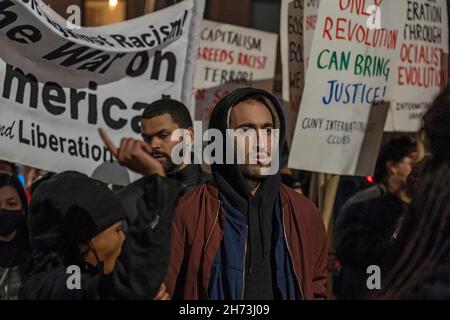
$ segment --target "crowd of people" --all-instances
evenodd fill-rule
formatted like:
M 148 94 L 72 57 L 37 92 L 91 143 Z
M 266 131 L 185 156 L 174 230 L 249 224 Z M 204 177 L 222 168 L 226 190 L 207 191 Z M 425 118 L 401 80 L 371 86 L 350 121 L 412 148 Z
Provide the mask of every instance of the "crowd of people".
M 114 189 L 81 173 L 69 171 L 55 174 L 0 161 L 0 299 L 150 299 L 273 300 L 326 299 L 329 267 L 328 236 L 320 213 L 308 196 L 308 173 L 294 172 L 282 165 L 287 152 L 285 137 L 286 125 L 282 106 L 273 94 L 260 89 L 244 88 L 233 91 L 215 106 L 208 126 L 226 135 L 228 129 L 248 131 L 279 130 L 280 136 L 275 150 L 281 154 L 281 169 L 270 175 L 265 174 L 263 162 L 237 164 L 213 163 L 208 173 L 199 164 L 185 163 L 177 165 L 170 159 L 177 142 L 170 138 L 175 129 L 185 129 L 194 141 L 193 123 L 188 109 L 180 102 L 166 98 L 150 103 L 142 114 L 141 127 L 142 139 L 124 137 L 117 147 L 102 128 L 99 133 L 107 147 L 121 165 L 142 175 L 140 179 L 122 188 Z M 423 119 L 422 134 L 427 151 L 426 158 L 420 153 L 417 141 L 409 136 L 394 137 L 381 147 L 373 179 L 350 177 L 343 178 L 336 197 L 334 239 L 339 266 L 334 285 L 338 299 L 433 299 L 450 298 L 449 262 L 450 250 L 450 86 L 435 101 Z M 377 265 L 382 271 L 382 288 L 374 291 L 367 287 L 367 267 Z M 258 138 L 245 148 L 245 159 L 249 160 L 251 149 L 265 149 Z M 231 151 L 223 145 L 224 156 Z

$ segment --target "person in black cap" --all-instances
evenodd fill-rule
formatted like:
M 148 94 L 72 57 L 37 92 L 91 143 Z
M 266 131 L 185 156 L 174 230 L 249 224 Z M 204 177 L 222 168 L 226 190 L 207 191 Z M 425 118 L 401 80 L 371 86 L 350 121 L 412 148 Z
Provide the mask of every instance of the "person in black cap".
M 157 175 L 149 176 L 148 186 L 161 197 L 165 197 L 164 187 L 170 188 L 174 196 L 166 199 L 159 207 L 151 208 L 135 216 L 129 214 L 118 196 L 108 189 L 105 185 L 82 174 L 74 172 L 65 172 L 41 181 L 33 192 L 28 219 L 32 256 L 29 273 L 22 286 L 20 293 L 20 299 L 151 299 L 155 297 L 167 299 L 168 295 L 160 290 L 163 281 L 167 252 L 168 231 L 177 198 L 177 186 Z
M 0 173 L 0 300 L 16 300 L 18 297 L 18 293 L 27 260 L 30 253 L 28 241 L 28 233 L 26 225 L 26 215 L 28 207 L 25 192 L 18 178 L 14 175 L 4 173 Z

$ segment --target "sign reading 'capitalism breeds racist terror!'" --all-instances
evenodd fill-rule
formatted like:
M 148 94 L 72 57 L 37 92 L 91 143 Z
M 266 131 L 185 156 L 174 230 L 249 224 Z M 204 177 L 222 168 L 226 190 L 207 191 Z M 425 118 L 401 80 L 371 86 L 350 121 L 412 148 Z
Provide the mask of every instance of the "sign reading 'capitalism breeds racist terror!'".
M 116 144 L 123 137 L 139 137 L 140 131 L 139 122 L 142 111 L 151 102 L 166 95 L 179 100 L 182 94 L 193 2 L 188 0 L 152 14 L 122 23 L 104 27 L 71 29 L 64 20 L 40 1 L 23 1 L 1 0 L 0 5 L 0 59 L 0 87 L 0 159 L 24 164 L 55 172 L 75 170 L 94 176 L 110 183 L 125 184 L 136 178 L 133 174 L 122 168 L 119 175 L 111 175 L 109 169 L 114 166 L 112 154 L 105 148 L 98 132 L 98 128 L 104 128 Z
M 235 89 L 249 86 L 272 91 L 274 82 L 277 42 L 278 36 L 272 33 L 204 20 L 202 24 L 201 38 L 198 50 L 194 83 L 195 93 L 195 119 L 203 121 L 204 127 L 208 123 L 212 109 L 220 99 Z
M 372 174 L 387 114 L 387 104 L 383 103 L 388 93 L 388 83 L 400 37 L 398 19 L 393 12 L 387 11 L 386 1 L 376 0 L 368 1 L 346 0 L 335 0 L 321 3 L 307 71 L 305 89 L 300 109 L 288 164 L 292 168 L 335 174 L 350 175 L 368 175 Z M 369 26 L 380 11 L 383 15 L 382 23 L 377 29 Z

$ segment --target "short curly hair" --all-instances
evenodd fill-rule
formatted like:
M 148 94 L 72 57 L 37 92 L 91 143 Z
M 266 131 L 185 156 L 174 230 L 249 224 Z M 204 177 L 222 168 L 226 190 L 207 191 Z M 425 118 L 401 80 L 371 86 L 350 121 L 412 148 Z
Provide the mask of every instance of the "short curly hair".
M 408 136 L 401 136 L 392 139 L 386 143 L 381 147 L 380 151 L 376 165 L 374 176 L 375 181 L 379 183 L 383 181 L 387 177 L 387 172 L 386 163 L 390 161 L 397 163 L 401 161 L 405 157 L 409 155 L 416 150 L 416 141 L 412 138 Z

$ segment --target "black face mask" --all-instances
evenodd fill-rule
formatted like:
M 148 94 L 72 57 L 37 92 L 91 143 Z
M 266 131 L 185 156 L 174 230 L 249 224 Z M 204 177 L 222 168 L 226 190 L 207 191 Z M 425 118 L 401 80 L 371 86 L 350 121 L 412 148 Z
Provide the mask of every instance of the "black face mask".
M 93 274 L 99 275 L 103 275 L 104 273 L 104 262 L 102 261 L 100 261 L 99 257 L 95 248 L 91 241 L 89 241 L 90 245 L 89 249 L 83 253 L 83 257 L 84 256 L 90 251 L 92 251 L 97 262 L 97 264 L 95 266 L 87 262 L 85 262 L 85 266 L 87 271 Z
M 20 226 L 24 223 L 25 217 L 23 214 L 22 210 L 12 210 L 0 209 L 0 236 L 5 237 L 9 235 L 18 230 Z

